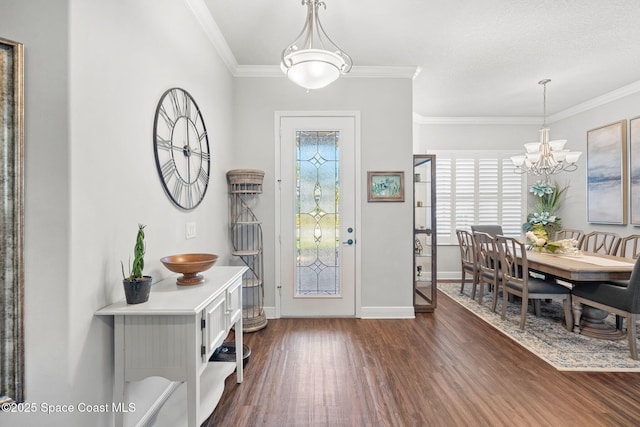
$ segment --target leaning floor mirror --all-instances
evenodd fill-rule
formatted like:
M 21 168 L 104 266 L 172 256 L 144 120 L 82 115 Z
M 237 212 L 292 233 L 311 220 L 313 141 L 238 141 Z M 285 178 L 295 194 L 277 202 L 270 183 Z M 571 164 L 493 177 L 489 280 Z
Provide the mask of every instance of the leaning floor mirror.
M 23 402 L 24 364 L 23 306 L 24 280 L 23 251 L 23 204 L 23 166 L 24 162 L 23 149 L 23 118 L 24 112 L 23 97 L 24 93 L 23 70 L 23 44 L 0 38 L 0 184 L 1 246 L 0 253 L 0 381 L 0 402 Z

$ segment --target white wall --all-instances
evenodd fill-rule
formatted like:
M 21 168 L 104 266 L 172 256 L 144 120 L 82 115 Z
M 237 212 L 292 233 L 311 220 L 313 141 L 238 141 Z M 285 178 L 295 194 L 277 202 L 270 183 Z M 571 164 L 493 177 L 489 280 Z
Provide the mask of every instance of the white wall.
M 131 257 L 138 223 L 147 224 L 146 273 L 153 275 L 155 282 L 170 274 L 159 262 L 159 257 L 174 253 L 203 251 L 221 254 L 221 265 L 230 262 L 228 230 L 226 167 L 232 158 L 232 100 L 233 80 L 185 2 L 172 0 L 92 0 L 22 1 L 0 0 L 0 36 L 25 43 L 26 96 L 25 115 L 26 207 L 25 211 L 26 319 L 26 397 L 29 402 L 40 404 L 99 404 L 112 401 L 113 331 L 111 319 L 93 317 L 95 310 L 123 297 L 120 263 Z M 155 107 L 164 90 L 176 85 L 192 93 L 201 108 L 211 138 L 212 174 L 206 198 L 195 211 L 186 213 L 174 207 L 164 193 L 155 166 L 152 136 Z M 3 414 L 2 425 L 110 426 L 112 414 L 43 414 L 40 410 L 34 414 Z M 131 388 L 129 398 L 138 404 L 133 419 L 142 415 L 146 404 L 156 398 L 166 381 L 152 378 Z M 185 222 L 197 222 L 197 239 L 185 240 Z
M 237 153 L 231 168 L 254 168 L 266 170 L 264 190 L 255 212 L 265 225 L 264 235 L 265 247 L 265 306 L 272 312 L 275 305 L 275 288 L 274 253 L 276 249 L 274 232 L 275 170 L 274 111 L 346 111 L 361 111 L 361 174 L 362 196 L 356 209 L 361 209 L 362 223 L 356 239 L 362 253 L 361 292 L 362 316 L 367 317 L 408 310 L 412 312 L 412 235 L 411 186 L 407 186 L 406 203 L 366 203 L 366 170 L 403 170 L 408 177 L 412 177 L 412 84 L 410 79 L 342 78 L 323 90 L 308 92 L 283 78 L 239 78 L 236 82 L 236 92 L 234 102 L 234 129 Z

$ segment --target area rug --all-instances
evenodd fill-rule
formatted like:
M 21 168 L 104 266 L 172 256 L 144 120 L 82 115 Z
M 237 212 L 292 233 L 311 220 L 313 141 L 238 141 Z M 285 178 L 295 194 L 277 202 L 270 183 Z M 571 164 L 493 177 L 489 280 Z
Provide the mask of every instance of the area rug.
M 470 299 L 471 285 L 467 283 L 464 293 L 460 295 L 460 284 L 450 283 L 438 283 L 438 290 L 445 294 L 465 308 L 525 348 L 557 369 L 563 371 L 607 371 L 640 372 L 640 361 L 631 359 L 627 339 L 611 341 L 588 337 L 567 331 L 562 325 L 563 313 L 561 302 L 542 302 L 542 313 L 540 317 L 536 317 L 530 308 L 527 314 L 525 330 L 519 330 L 520 308 L 519 303 L 508 303 L 505 320 L 501 320 L 502 298 L 499 297 L 496 313 L 491 312 L 492 294 L 484 294 L 482 306 L 475 300 Z M 611 315 L 605 322 L 615 324 L 615 318 Z

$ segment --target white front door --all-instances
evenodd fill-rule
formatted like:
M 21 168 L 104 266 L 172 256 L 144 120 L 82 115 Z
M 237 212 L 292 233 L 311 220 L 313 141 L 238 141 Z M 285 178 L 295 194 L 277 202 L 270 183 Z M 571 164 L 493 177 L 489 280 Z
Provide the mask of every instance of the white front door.
M 356 161 L 357 115 L 348 116 L 291 116 L 283 115 L 279 117 L 280 136 L 279 177 L 279 278 L 280 316 L 354 316 L 356 312 L 356 178 L 359 174 Z

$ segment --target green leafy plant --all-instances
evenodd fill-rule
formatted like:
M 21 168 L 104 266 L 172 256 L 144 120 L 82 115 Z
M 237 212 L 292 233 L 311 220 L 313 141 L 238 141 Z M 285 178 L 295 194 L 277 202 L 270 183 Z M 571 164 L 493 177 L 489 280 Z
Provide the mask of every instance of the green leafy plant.
M 529 213 L 527 217 L 527 222 L 522 226 L 525 232 L 533 231 L 535 225 L 542 225 L 550 237 L 562 228 L 561 219 L 555 215 L 556 210 L 559 208 L 562 198 L 568 187 L 560 188 L 556 183 L 552 184 L 545 181 L 538 181 L 530 188 L 530 192 L 534 194 L 535 198 L 533 205 L 533 212 Z
M 136 238 L 136 242 L 134 248 L 134 258 L 133 263 L 130 265 L 128 277 L 125 273 L 124 264 L 121 262 L 123 278 L 126 280 L 132 281 L 140 279 L 143 277 L 144 261 L 144 257 L 146 249 L 144 241 L 145 236 L 144 231 L 145 225 L 138 224 L 138 230 Z

